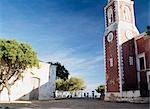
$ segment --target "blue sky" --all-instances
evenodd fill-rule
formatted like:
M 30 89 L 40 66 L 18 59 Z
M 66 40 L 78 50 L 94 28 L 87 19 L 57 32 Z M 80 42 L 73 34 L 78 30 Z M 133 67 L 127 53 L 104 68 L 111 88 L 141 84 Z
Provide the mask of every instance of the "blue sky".
M 103 8 L 106 4 L 108 0 L 0 0 L 0 38 L 10 39 L 14 39 L 31 44 L 34 49 L 38 54 L 39 59 L 43 61 L 62 62 L 69 71 L 72 76 L 81 76 L 85 80 L 88 85 L 86 90 L 94 90 L 99 84 L 103 84 L 105 80 L 104 81 L 103 60 L 103 45 L 104 21 L 104 17 Z M 150 23 L 148 20 L 148 10 L 149 12 L 148 0 L 135 0 L 135 9 L 137 26 L 140 32 L 144 32 L 146 30 L 146 26 Z

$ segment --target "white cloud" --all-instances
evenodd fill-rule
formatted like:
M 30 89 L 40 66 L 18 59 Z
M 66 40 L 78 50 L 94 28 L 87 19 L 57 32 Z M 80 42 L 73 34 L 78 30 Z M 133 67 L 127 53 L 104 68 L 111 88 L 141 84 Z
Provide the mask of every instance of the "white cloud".
M 94 57 L 81 57 L 76 55 L 74 50 L 72 49 L 66 49 L 68 50 L 56 51 L 56 52 L 51 54 L 44 57 L 43 60 L 47 61 L 48 60 L 54 62 L 59 62 L 63 64 L 71 73 L 75 71 L 87 69 L 91 70 L 91 69 L 95 68 L 98 64 L 99 63 L 100 65 L 100 62 L 103 62 L 103 55 L 97 55 Z
M 95 57 L 90 57 L 86 56 L 86 57 L 77 56 L 76 51 L 72 49 L 66 49 L 68 50 L 56 51 L 56 52 L 51 54 L 48 56 L 43 57 L 43 60 L 47 61 L 48 60 L 53 62 L 57 62 L 57 61 L 64 65 L 69 71 L 70 72 L 70 76 L 79 76 L 85 80 L 86 84 L 88 84 L 87 89 L 87 90 L 91 89 L 95 89 L 100 82 L 101 82 L 100 78 L 101 74 L 100 75 L 101 71 L 101 68 L 103 68 L 103 56 L 102 54 L 98 55 L 95 55 Z M 95 78 L 99 78 L 99 80 L 95 80 Z

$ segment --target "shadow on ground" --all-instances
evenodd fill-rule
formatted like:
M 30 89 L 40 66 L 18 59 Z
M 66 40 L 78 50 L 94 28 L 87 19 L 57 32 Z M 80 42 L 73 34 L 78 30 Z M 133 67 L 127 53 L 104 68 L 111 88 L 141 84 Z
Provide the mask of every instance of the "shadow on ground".
M 0 108 L 1 109 L 149 109 L 149 104 L 141 104 L 127 103 L 123 103 L 107 102 L 101 101 L 98 99 L 65 99 L 61 100 L 57 100 L 43 101 L 32 101 L 27 103 L 23 102 L 25 103 L 18 102 L 6 103 L 0 103 L 0 105 L 1 107 L 5 107 L 6 108 Z

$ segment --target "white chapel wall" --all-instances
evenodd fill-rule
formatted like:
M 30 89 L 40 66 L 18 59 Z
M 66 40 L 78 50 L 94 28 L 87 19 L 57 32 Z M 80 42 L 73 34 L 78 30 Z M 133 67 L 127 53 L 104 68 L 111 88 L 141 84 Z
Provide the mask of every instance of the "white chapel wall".
M 35 86 L 40 86 L 39 89 L 39 95 L 38 99 L 41 100 L 48 100 L 52 98 L 53 96 L 53 92 L 55 92 L 55 86 L 56 88 L 55 84 L 56 72 L 56 67 L 47 63 L 43 62 L 40 62 L 40 68 L 38 69 L 39 68 L 34 68 L 26 70 L 25 73 L 24 78 L 17 81 L 11 88 L 11 92 L 10 99 L 13 100 L 21 99 L 24 100 L 29 100 L 30 98 L 30 93 L 33 89 L 33 84 L 34 84 L 32 80 L 34 78 L 38 78 L 40 80 L 39 84 L 35 83 L 38 84 Z M 4 89 L 0 94 L 0 100 L 4 101 L 8 101 L 9 100 L 8 93 L 5 87 Z

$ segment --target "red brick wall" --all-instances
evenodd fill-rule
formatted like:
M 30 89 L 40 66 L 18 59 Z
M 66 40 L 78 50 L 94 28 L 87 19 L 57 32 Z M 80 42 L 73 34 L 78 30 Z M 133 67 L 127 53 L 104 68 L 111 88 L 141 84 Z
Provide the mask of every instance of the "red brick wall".
M 138 54 L 143 53 L 144 51 L 146 60 L 146 65 L 147 69 L 150 68 L 150 36 L 146 36 L 148 37 L 141 37 L 140 39 L 136 40 L 137 44 Z
M 114 37 L 112 42 L 108 42 L 107 40 L 107 36 L 105 36 L 105 51 L 106 55 L 105 53 L 106 59 L 106 75 L 107 85 L 106 83 L 107 87 L 107 92 L 119 92 L 119 79 L 118 66 L 117 51 L 117 46 L 116 35 L 116 31 L 113 32 L 114 36 Z M 113 58 L 113 67 L 110 67 L 110 63 L 109 59 L 112 58 Z
M 147 74 L 147 72 L 150 68 L 150 36 L 146 36 L 146 35 L 136 40 L 138 52 L 138 54 L 145 53 L 146 66 L 146 70 L 144 71 L 140 71 L 140 88 L 141 96 L 149 96 L 148 91 L 148 87 L 147 76 L 146 72 Z
M 139 89 L 138 88 L 137 73 L 136 67 L 136 63 L 135 48 L 134 39 L 132 39 L 122 44 L 122 48 L 123 64 L 124 78 L 124 82 L 123 89 L 124 91 L 133 90 Z M 129 62 L 129 56 L 133 57 L 133 65 L 130 65 Z

